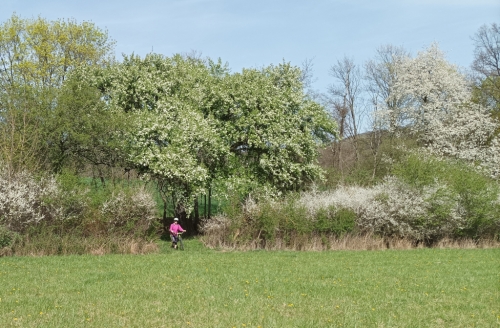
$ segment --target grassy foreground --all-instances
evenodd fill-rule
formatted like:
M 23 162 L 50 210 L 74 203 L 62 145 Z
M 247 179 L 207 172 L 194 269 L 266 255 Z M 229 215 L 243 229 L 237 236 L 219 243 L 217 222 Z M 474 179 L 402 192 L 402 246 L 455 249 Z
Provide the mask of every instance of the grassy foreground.
M 164 243 L 162 254 L 136 255 L 26 257 L 0 257 L 0 327 L 500 327 L 500 249 L 451 250 L 425 249 L 401 251 L 262 252 L 220 252 L 203 249 L 197 240 L 188 240 L 185 252 L 169 250 Z

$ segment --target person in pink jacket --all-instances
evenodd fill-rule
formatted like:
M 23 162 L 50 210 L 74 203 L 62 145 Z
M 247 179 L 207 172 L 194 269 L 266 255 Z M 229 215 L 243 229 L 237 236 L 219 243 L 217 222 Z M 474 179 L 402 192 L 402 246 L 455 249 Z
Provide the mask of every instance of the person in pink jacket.
M 171 224 L 169 229 L 172 242 L 172 246 L 175 250 L 177 248 L 178 236 L 179 232 L 184 232 L 187 230 L 184 230 L 178 222 L 178 218 L 174 218 L 174 222 Z

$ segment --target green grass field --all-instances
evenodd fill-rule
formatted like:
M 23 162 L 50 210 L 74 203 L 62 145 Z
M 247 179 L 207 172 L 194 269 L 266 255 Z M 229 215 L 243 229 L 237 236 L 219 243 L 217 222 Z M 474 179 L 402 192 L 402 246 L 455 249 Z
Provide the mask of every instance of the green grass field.
M 145 255 L 67 256 L 41 257 L 0 257 L 0 327 L 500 327 L 500 249 L 452 250 L 425 249 L 400 251 L 262 252 L 221 252 L 204 249 L 196 239 L 186 241 L 186 251 L 173 251 L 164 243 L 161 254 Z

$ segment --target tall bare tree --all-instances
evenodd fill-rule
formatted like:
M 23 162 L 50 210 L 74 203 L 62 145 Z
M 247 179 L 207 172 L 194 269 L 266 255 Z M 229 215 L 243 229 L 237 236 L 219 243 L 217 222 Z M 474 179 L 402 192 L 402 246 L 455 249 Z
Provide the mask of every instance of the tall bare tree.
M 476 74 L 477 87 L 476 91 L 483 104 L 492 107 L 496 112 L 500 112 L 500 26 L 495 23 L 488 25 L 483 25 L 472 38 L 475 46 L 474 56 L 474 60 L 471 67 Z
M 301 75 L 300 80 L 302 84 L 304 91 L 311 99 L 318 100 L 322 97 L 319 92 L 313 89 L 313 83 L 317 81 L 317 78 L 314 78 L 313 69 L 314 64 L 312 58 L 307 58 L 302 62 L 301 67 Z
M 359 131 L 360 105 L 361 85 L 361 74 L 359 69 L 355 64 L 353 59 L 345 57 L 331 67 L 330 71 L 330 75 L 335 79 L 335 83 L 330 86 L 328 92 L 328 101 L 333 115 L 337 121 L 341 138 L 351 138 L 354 151 L 354 159 L 357 164 L 359 157 L 358 137 Z M 341 143 L 338 143 L 338 147 L 336 156 L 339 164 L 342 162 L 342 154 Z
M 382 144 L 384 136 L 388 136 L 391 144 L 395 135 L 394 133 L 401 124 L 404 118 L 399 109 L 404 105 L 405 99 L 396 97 L 392 91 L 395 82 L 397 78 L 396 65 L 404 59 L 411 55 L 402 47 L 390 45 L 383 45 L 376 49 L 375 55 L 373 59 L 366 62 L 364 66 L 364 78 L 371 108 L 370 124 L 371 130 L 369 141 L 369 147 L 373 161 L 372 179 L 376 176 L 381 159 L 380 152 L 380 145 Z M 388 124 L 385 124 L 386 120 L 382 120 L 379 114 L 381 110 L 389 114 Z
M 367 83 L 367 90 L 369 93 L 374 112 L 380 109 L 389 110 L 391 113 L 389 130 L 393 131 L 401 122 L 402 118 L 398 109 L 404 104 L 405 99 L 395 97 L 392 92 L 392 88 L 397 78 L 395 67 L 401 60 L 411 55 L 402 47 L 390 45 L 385 45 L 380 47 L 376 51 L 375 58 L 368 61 L 365 65 L 365 79 Z

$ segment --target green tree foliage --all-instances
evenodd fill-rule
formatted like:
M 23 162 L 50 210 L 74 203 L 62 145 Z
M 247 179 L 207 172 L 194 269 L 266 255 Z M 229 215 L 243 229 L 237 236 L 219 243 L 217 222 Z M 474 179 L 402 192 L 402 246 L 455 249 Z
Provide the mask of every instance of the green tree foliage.
M 123 135 L 121 148 L 128 154 L 128 162 L 143 174 L 156 182 L 165 204 L 169 198 L 174 201 L 177 210 L 181 212 L 190 211 L 193 197 L 204 190 L 216 166 L 210 164 L 222 162 L 227 155 L 214 117 L 204 115 L 201 109 L 208 101 L 208 89 L 211 85 L 211 77 L 209 69 L 202 61 L 177 55 L 172 58 L 151 54 L 142 59 L 137 56 L 124 57 L 123 62 L 105 69 L 94 71 L 88 76 L 89 82 L 102 91 L 108 109 L 117 115 L 124 114 L 130 125 Z
M 98 28 L 92 23 L 87 22 L 79 23 L 73 20 L 66 20 L 48 21 L 42 18 L 32 19 L 23 19 L 13 14 L 10 20 L 1 25 L 0 30 L 1 71 L 2 83 L 13 84 L 17 82 L 21 84 L 28 83 L 35 86 L 60 86 L 71 69 L 81 64 L 97 64 L 108 58 L 113 50 L 114 42 L 109 40 L 106 32 Z
M 245 170 L 244 172 L 234 172 L 244 181 L 257 182 L 261 185 L 268 185 L 277 191 L 297 190 L 321 176 L 321 170 L 316 162 L 318 142 L 328 141 L 336 132 L 336 126 L 322 107 L 305 96 L 302 86 L 300 69 L 284 63 L 276 66 L 272 65 L 261 69 L 246 69 L 239 73 L 228 76 L 222 83 L 221 97 L 216 106 L 212 107 L 211 112 L 219 121 L 225 133 L 224 137 L 231 152 L 237 156 L 238 162 Z
M 83 69 L 76 68 L 68 77 L 59 91 L 57 104 L 52 111 L 51 119 L 47 123 L 47 127 L 50 132 L 46 139 L 50 146 L 48 157 L 52 168 L 58 173 L 65 167 L 82 168 L 87 164 L 91 165 L 95 170 L 100 171 L 104 168 L 125 167 L 125 155 L 121 147 L 121 136 L 127 129 L 128 123 L 121 112 L 111 112 L 101 98 L 101 93 L 95 88 L 87 84 L 83 78 Z M 101 178 L 104 173 L 98 172 Z
M 23 167 L 43 168 L 48 166 L 46 152 L 55 143 L 50 141 L 48 126 L 52 120 L 57 101 L 59 89 L 72 69 L 83 64 L 89 65 L 102 63 L 110 57 L 114 43 L 108 39 L 107 32 L 101 30 L 89 22 L 78 23 L 73 20 L 48 21 L 42 18 L 26 20 L 14 15 L 0 27 L 0 158 L 12 170 L 18 170 Z
M 426 200 L 427 209 L 427 216 L 423 218 L 422 225 L 434 225 L 441 228 L 451 225 L 455 227 L 453 233 L 457 236 L 464 236 L 478 238 L 498 233 L 498 213 L 499 207 L 498 203 L 499 187 L 496 182 L 482 174 L 460 161 L 448 161 L 430 157 L 423 158 L 416 155 L 409 155 L 405 160 L 394 166 L 393 174 L 411 188 L 415 188 L 415 192 L 424 194 L 426 190 L 433 189 L 438 191 Z M 437 223 L 432 221 L 431 218 L 438 219 Z
M 252 184 L 243 191 L 248 192 L 257 186 L 267 186 L 268 190 L 281 191 L 297 189 L 321 176 L 321 170 L 316 163 L 317 143 L 328 140 L 335 132 L 335 126 L 321 106 L 311 101 L 304 95 L 300 77 L 300 70 L 288 64 L 267 67 L 261 70 L 252 69 L 236 74 L 230 74 L 225 66 L 218 62 L 177 55 L 171 57 L 151 54 L 142 59 L 136 56 L 125 57 L 123 62 L 104 69 L 93 70 L 85 79 L 101 91 L 107 107 L 112 112 L 123 112 L 131 124 L 124 136 L 122 147 L 128 155 L 129 162 L 143 173 L 156 181 L 165 201 L 171 196 L 179 211 L 190 211 L 193 197 L 210 189 L 215 180 L 223 180 L 226 190 L 240 190 L 237 186 Z
M 490 109 L 493 117 L 498 121 L 500 118 L 500 76 L 490 76 L 479 82 L 479 84 L 473 87 L 473 101 L 480 104 L 485 107 Z

